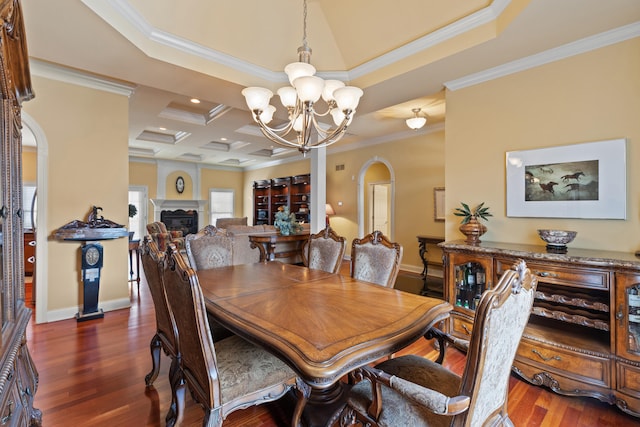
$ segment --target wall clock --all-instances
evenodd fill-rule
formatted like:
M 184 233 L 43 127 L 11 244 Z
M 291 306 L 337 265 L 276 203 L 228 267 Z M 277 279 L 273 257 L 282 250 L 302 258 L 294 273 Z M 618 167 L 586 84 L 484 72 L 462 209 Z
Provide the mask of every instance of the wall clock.
M 179 176 L 176 180 L 176 189 L 179 194 L 182 194 L 185 188 L 185 182 L 183 177 L 181 176 Z

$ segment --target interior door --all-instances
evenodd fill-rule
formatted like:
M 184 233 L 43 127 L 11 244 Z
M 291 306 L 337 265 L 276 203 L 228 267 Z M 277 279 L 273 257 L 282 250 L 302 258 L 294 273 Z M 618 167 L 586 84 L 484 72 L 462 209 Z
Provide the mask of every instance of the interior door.
M 371 211 L 372 213 L 372 219 L 371 223 L 373 228 L 369 231 L 380 230 L 384 235 L 389 236 L 389 197 L 390 183 L 377 183 L 372 185 L 372 207 Z

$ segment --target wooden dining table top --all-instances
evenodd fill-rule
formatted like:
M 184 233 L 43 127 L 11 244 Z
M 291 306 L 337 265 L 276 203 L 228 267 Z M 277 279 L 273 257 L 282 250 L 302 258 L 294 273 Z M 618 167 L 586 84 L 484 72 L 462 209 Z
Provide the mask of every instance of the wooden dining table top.
M 421 296 L 357 280 L 350 277 L 275 261 L 231 266 L 197 271 L 208 312 L 222 324 L 237 334 L 265 348 L 289 364 L 303 380 L 315 388 L 329 387 L 350 371 L 401 349 L 419 338 L 436 323 L 448 317 L 452 305 L 442 300 Z

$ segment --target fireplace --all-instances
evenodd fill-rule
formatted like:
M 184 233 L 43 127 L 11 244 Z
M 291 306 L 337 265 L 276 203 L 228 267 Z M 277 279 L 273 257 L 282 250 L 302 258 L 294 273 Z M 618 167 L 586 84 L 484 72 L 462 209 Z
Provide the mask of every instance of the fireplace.
M 165 210 L 161 211 L 160 217 L 160 221 L 164 223 L 168 231 L 182 231 L 183 235 L 198 233 L 198 212 L 194 210 L 186 210 L 178 209 L 173 211 Z
M 164 222 L 168 229 L 182 229 L 184 234 L 195 233 L 204 227 L 208 222 L 205 209 L 207 205 L 207 201 L 203 200 L 169 199 L 150 199 L 154 206 L 154 210 L 153 221 L 159 221 Z M 170 219 L 165 219 L 168 211 Z M 183 230 L 188 228 L 188 232 Z M 185 218 L 188 214 L 189 218 Z

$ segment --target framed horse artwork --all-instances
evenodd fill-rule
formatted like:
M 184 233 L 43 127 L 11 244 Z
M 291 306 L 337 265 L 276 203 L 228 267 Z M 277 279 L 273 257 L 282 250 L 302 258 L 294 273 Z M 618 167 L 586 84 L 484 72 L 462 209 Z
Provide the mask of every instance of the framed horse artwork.
M 506 153 L 507 200 L 507 216 L 514 217 L 586 218 L 605 219 L 626 219 L 626 139 L 621 139 L 610 140 L 551 147 L 524 151 L 512 151 Z

